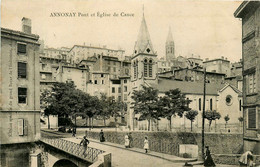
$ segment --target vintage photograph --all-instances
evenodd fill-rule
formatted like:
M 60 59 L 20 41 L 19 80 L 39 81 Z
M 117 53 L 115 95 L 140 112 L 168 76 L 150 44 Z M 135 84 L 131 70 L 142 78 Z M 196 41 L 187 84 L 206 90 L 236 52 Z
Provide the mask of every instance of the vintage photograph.
M 191 167 L 235 167 L 239 166 L 260 167 L 260 1 L 188 0 L 74 0 L 1 0 L 0 108 L 0 167 Z

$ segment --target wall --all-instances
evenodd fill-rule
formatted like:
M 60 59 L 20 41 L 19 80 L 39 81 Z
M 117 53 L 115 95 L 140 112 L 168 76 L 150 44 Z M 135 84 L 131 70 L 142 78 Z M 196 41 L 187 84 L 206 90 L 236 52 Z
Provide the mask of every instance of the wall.
M 1 121 L 0 134 L 1 144 L 20 143 L 28 142 L 32 142 L 36 141 L 40 139 L 40 112 L 32 111 L 0 111 L 0 123 Z M 25 135 L 19 136 L 18 131 L 19 126 L 18 125 L 18 119 L 24 119 L 24 124 L 23 128 L 24 134 Z
M 133 146 L 139 148 L 143 148 L 144 137 L 146 136 L 148 137 L 150 150 L 178 156 L 179 154 L 178 149 L 179 151 L 179 144 L 193 144 L 198 145 L 199 149 L 199 157 L 201 154 L 201 133 L 193 133 L 181 132 L 177 133 L 163 132 L 132 132 L 133 142 Z M 242 134 L 221 134 L 205 133 L 205 146 L 209 146 L 212 153 L 219 154 L 230 154 L 239 152 L 242 145 Z M 119 144 L 124 145 L 124 137 L 126 134 L 126 132 L 104 132 L 105 137 L 106 141 Z M 88 138 L 91 138 L 99 140 L 99 133 L 97 132 L 87 131 L 86 133 Z
M 16 40 L 7 39 L 2 36 L 1 39 L 1 57 L 2 61 L 1 62 L 2 70 L 0 71 L 2 74 L 1 82 L 2 82 L 1 88 L 2 94 L 2 110 L 14 110 L 18 111 L 23 110 L 40 110 L 40 102 L 39 75 L 39 57 L 38 53 L 39 45 L 27 42 L 27 53 L 23 55 L 24 54 L 17 54 L 17 41 L 24 40 L 22 37 Z M 27 104 L 18 104 L 18 86 L 27 87 Z M 18 69 L 17 71 L 18 62 L 27 62 L 27 74 L 26 78 L 18 78 Z

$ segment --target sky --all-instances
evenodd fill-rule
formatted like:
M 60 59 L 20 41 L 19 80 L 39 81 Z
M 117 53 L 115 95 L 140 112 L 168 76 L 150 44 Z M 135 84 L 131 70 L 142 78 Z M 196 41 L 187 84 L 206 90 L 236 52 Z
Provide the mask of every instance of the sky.
M 241 33 L 242 29 L 241 24 L 241 20 L 235 18 L 233 14 L 241 3 L 240 1 L 202 1 L 186 0 L 184 1 L 176 0 L 94 0 L 7 0 L 2 0 L 1 5 L 1 27 L 21 31 L 21 18 L 26 17 L 32 19 L 32 33 L 38 34 L 48 47 L 71 47 L 74 45 L 87 45 L 105 47 L 112 49 L 122 49 L 126 51 L 126 55 L 132 55 L 137 38 L 142 18 L 144 14 L 152 42 L 154 49 L 159 57 L 165 57 L 165 44 L 170 26 L 175 44 L 175 56 L 182 56 L 189 57 L 192 55 L 199 55 L 203 59 L 207 58 L 212 59 L 225 57 L 232 62 L 239 61 L 242 57 Z M 55 13 L 76 13 L 76 17 L 52 17 Z M 96 15 L 103 12 L 111 16 L 100 17 Z M 132 16 L 121 16 L 122 12 Z M 88 14 L 88 16 L 78 16 L 79 13 L 84 14 Z M 115 12 L 119 16 L 114 16 Z

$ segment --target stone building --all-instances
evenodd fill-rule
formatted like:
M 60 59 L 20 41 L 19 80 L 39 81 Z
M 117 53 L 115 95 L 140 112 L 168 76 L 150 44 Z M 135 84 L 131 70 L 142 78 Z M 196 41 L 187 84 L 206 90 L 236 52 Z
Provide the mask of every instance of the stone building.
M 183 69 L 178 69 L 173 71 L 174 79 L 191 82 L 198 82 L 203 83 L 204 79 L 204 72 L 201 70 L 194 69 L 182 68 Z M 225 74 L 221 73 L 211 72 L 206 72 L 207 76 L 206 74 L 207 78 L 206 79 L 208 83 L 217 83 L 219 84 L 224 83 Z
M 234 13 L 234 17 L 242 19 L 242 59 L 243 65 L 242 69 L 243 79 L 243 104 L 244 114 L 243 112 L 244 120 L 244 151 L 253 150 L 255 154 L 260 154 L 260 83 L 260 57 L 260 34 L 260 1 L 243 1 Z
M 236 131 L 237 132 L 241 130 L 241 124 L 238 119 L 238 118 L 242 116 L 242 92 L 237 89 L 233 86 L 229 84 L 213 83 L 206 83 L 206 97 L 205 110 L 211 111 L 215 110 L 221 114 L 221 119 L 216 121 L 216 125 L 211 125 L 211 130 L 214 130 L 223 132 L 227 132 L 228 128 L 232 132 Z M 193 110 L 198 111 L 198 115 L 193 123 L 193 131 L 201 131 L 202 121 L 203 97 L 203 82 L 199 83 L 193 82 L 178 81 L 163 79 L 159 79 L 157 84 L 150 84 L 149 86 L 153 87 L 159 91 L 159 96 L 164 96 L 166 91 L 173 89 L 178 89 L 185 95 L 187 99 L 191 100 L 189 107 Z M 186 119 L 184 116 L 181 118 L 177 116 L 176 117 L 172 116 L 172 128 L 176 130 L 180 129 L 184 130 L 185 128 L 190 130 L 190 120 Z M 159 122 L 159 129 L 164 130 L 169 129 L 169 121 L 163 118 Z M 230 119 L 227 128 L 225 128 L 225 123 L 224 116 L 229 115 Z M 140 123 L 139 128 L 143 128 L 142 126 L 146 127 L 148 125 L 144 120 L 143 123 Z M 208 126 L 208 122 L 209 121 L 205 120 L 206 124 L 206 130 L 209 131 Z
M 207 68 L 205 69 L 209 72 L 223 73 L 227 75 L 225 76 L 230 76 L 231 71 L 230 62 L 230 61 L 226 59 L 225 60 L 223 56 L 221 59 L 217 59 L 209 60 L 207 58 L 207 60 L 203 62 L 203 66 Z
M 106 46 L 102 47 L 98 47 L 82 45 L 74 45 L 70 50 L 68 54 L 68 56 L 72 64 L 77 63 L 78 63 L 82 60 L 86 60 L 89 57 L 101 55 L 101 54 L 104 55 L 119 58 L 117 59 L 122 60 L 124 59 L 124 55 L 125 51 L 120 49 L 116 50 L 106 48 Z
M 40 82 L 39 73 L 39 48 L 40 44 L 38 42 L 39 36 L 37 35 L 31 34 L 31 20 L 27 18 L 22 18 L 22 32 L 3 28 L 1 28 L 1 39 L 0 76 L 1 80 L 0 85 L 0 120 L 1 124 L 0 133 L 0 144 L 10 144 L 19 143 L 34 142 L 40 139 L 40 89 L 39 80 Z

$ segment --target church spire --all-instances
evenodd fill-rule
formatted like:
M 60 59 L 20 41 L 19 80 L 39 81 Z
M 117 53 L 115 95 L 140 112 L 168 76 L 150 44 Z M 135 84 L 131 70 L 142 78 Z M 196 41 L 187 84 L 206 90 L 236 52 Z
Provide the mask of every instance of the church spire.
M 165 47 L 166 55 L 166 60 L 168 61 L 172 61 L 175 57 L 175 47 L 173 38 L 171 30 L 171 27 L 169 27 L 169 30 L 167 38 Z
M 143 8 L 143 16 L 141 24 L 139 31 L 138 37 L 136 42 L 135 47 L 134 53 L 136 54 L 141 53 L 145 53 L 154 54 L 154 52 L 152 44 L 149 33 L 146 22 L 144 14 L 144 6 Z
M 173 38 L 171 30 L 171 27 L 169 27 L 168 37 L 167 38 L 166 42 L 173 42 Z

